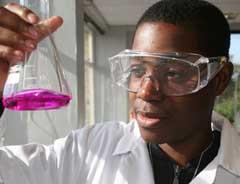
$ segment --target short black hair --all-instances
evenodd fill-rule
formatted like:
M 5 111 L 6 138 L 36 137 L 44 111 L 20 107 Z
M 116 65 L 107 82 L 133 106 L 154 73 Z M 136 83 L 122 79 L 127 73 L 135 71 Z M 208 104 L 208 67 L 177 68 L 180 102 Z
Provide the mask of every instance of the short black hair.
M 230 37 L 230 28 L 228 23 L 223 13 L 217 7 L 206 1 L 202 0 L 162 0 L 149 7 L 145 12 L 139 20 L 137 24 L 136 29 L 144 23 L 151 22 L 163 22 L 173 24 L 178 26 L 182 26 L 187 29 L 191 30 L 197 33 L 199 45 L 204 52 L 211 56 L 216 55 L 214 56 L 221 55 L 229 57 Z

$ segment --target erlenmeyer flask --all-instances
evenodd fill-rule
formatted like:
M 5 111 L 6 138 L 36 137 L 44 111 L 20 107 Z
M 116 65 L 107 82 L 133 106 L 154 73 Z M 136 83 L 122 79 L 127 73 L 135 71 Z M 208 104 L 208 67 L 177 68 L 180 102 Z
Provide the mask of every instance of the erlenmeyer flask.
M 71 94 L 63 73 L 60 61 L 60 56 L 55 43 L 52 36 L 50 35 L 39 43 L 37 49 L 33 51 L 30 55 L 26 52 L 25 61 L 18 64 L 10 67 L 8 77 L 4 88 L 3 95 L 3 103 L 5 107 L 10 109 L 17 110 L 31 110 L 50 109 L 54 109 L 59 108 L 68 104 L 71 99 Z M 38 14 L 41 19 L 45 19 L 49 17 L 49 6 L 50 0 L 20 0 L 21 4 L 29 8 Z

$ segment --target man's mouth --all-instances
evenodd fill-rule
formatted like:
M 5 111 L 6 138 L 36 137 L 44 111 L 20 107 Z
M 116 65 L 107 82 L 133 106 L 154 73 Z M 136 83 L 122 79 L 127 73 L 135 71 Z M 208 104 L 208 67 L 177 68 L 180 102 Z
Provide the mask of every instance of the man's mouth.
M 137 120 L 141 123 L 143 127 L 150 129 L 154 129 L 159 127 L 160 125 L 161 127 L 161 121 L 165 120 L 169 117 L 167 115 L 159 113 L 145 112 L 139 112 L 135 113 L 137 114 Z

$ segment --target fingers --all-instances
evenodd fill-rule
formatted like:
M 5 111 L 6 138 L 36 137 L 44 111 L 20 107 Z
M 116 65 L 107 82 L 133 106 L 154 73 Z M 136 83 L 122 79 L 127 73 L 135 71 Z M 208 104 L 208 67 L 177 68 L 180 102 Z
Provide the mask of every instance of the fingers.
M 10 47 L 2 45 L 0 45 L 0 61 L 5 61 L 7 62 L 11 65 L 13 65 L 19 62 L 19 61 L 23 61 L 24 57 L 25 57 L 23 52 L 20 50 L 14 49 Z
M 61 17 L 55 16 L 43 21 L 39 22 L 39 17 L 30 10 L 25 7 L 20 5 L 16 3 L 9 3 L 4 7 L 0 7 L 0 46 L 1 44 L 0 53 L 0 59 L 7 59 L 12 57 L 10 56 L 5 57 L 8 54 L 12 54 L 12 52 L 5 52 L 5 50 L 1 50 L 1 48 L 9 48 L 24 52 L 29 52 L 33 51 L 36 47 L 38 42 L 53 32 L 62 25 L 63 21 Z
M 38 23 L 39 19 L 39 18 L 34 12 L 27 8 L 19 4 L 15 3 L 10 3 L 6 5 L 5 8 L 11 12 L 17 15 L 27 22 L 31 24 L 35 24 Z
M 36 47 L 38 42 L 53 32 L 62 25 L 63 21 L 61 17 L 56 16 L 40 22 L 38 16 L 33 12 L 29 9 L 16 3 L 9 3 L 4 7 L 0 7 L 0 60 L 12 61 L 16 59 L 23 59 L 19 56 L 24 54 L 21 53 L 29 52 L 33 51 Z
M 2 27 L 0 27 L 0 44 L 8 46 L 13 48 L 22 50 L 28 52 L 29 52 L 36 48 L 37 42 L 37 40 L 34 40 L 17 33 L 10 30 L 6 29 Z
M 21 33 L 34 39 L 40 40 L 56 30 L 57 28 L 61 26 L 63 22 L 62 18 L 57 16 L 49 18 L 49 19 L 39 22 L 39 18 L 34 12 L 27 8 L 16 3 L 8 3 L 4 8 L 0 8 L 0 26 L 6 27 L 16 32 Z M 32 26 L 35 25 L 37 26 Z
M 34 50 L 36 48 L 39 41 L 47 36 L 53 32 L 60 26 L 61 26 L 63 22 L 62 18 L 58 17 L 52 17 L 48 19 L 43 21 L 36 25 L 34 25 L 34 28 L 37 33 L 37 35 L 36 39 L 33 39 L 22 34 L 8 29 L 3 27 L 0 27 L 0 45 L 9 47 L 14 50 L 14 49 L 25 52 L 30 52 Z M 1 57 L 1 53 L 0 54 L 0 59 L 4 59 Z M 11 54 L 12 53 L 7 52 L 7 53 Z M 1 47 L 0 49 L 0 53 L 1 51 Z M 7 58 L 8 57 L 6 57 L 3 58 Z
M 25 57 L 31 53 L 37 46 L 38 42 L 56 30 L 61 26 L 63 22 L 62 18 L 57 16 L 49 18 L 50 19 L 40 21 L 39 17 L 35 13 L 29 9 L 25 7 L 15 3 L 10 3 L 5 6 L 0 8 L 0 91 L 2 91 L 4 84 L 6 80 L 9 65 L 14 65 L 20 61 L 24 61 Z
M 0 78 L 0 99 L 2 96 L 2 92 L 4 87 L 5 81 L 6 81 L 9 68 L 9 63 L 5 61 L 0 59 L 0 75 L 1 73 Z
M 63 23 L 63 19 L 61 17 L 57 16 L 54 16 L 50 18 L 42 21 L 38 23 L 35 27 L 38 33 L 39 38 L 40 40 L 44 38 L 58 29 Z
M 31 24 L 27 22 L 22 18 L 7 9 L 3 7 L 1 7 L 0 10 L 0 27 L 2 27 L 13 31 L 16 32 L 20 33 L 24 35 L 32 38 L 33 39 L 37 39 L 37 33 L 32 24 Z

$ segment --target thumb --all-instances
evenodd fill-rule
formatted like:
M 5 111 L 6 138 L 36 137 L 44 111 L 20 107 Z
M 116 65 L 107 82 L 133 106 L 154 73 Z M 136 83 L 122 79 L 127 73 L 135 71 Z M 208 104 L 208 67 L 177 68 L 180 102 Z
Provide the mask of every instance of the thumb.
M 39 22 L 39 23 L 35 25 L 37 31 L 39 36 L 39 40 L 41 40 L 48 36 L 49 35 L 57 30 L 63 23 L 63 19 L 61 17 L 57 16 L 54 16 L 50 18 Z

